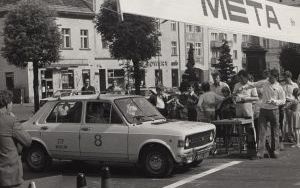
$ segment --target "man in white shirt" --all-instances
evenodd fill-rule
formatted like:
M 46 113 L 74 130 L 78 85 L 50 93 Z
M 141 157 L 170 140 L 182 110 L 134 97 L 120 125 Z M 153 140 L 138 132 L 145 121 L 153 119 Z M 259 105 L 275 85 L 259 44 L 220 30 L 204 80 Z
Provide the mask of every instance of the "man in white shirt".
M 248 73 L 244 70 L 242 70 L 238 72 L 238 76 L 240 80 L 241 81 L 235 84 L 233 93 L 236 97 L 236 117 L 245 118 L 249 117 L 253 120 L 254 116 L 253 107 L 252 103 L 259 100 L 258 95 L 256 88 L 250 88 L 241 90 L 239 89 L 243 87 L 247 87 L 250 85 Z M 254 123 L 252 123 L 252 128 L 254 140 L 255 146 L 256 144 L 256 131 L 254 125 Z
M 262 102 L 259 117 L 259 125 L 260 123 L 259 132 L 259 139 L 258 148 L 257 159 L 263 158 L 264 152 L 265 150 L 266 134 L 268 126 L 267 125 L 269 121 L 271 128 L 271 147 L 269 152 L 271 158 L 277 158 L 279 153 L 279 106 L 285 104 L 286 99 L 284 90 L 277 80 L 279 76 L 279 71 L 276 69 L 272 69 L 269 76 L 268 81 L 264 82 L 264 84 L 259 84 L 262 85 Z
M 213 83 L 211 83 L 210 88 L 211 91 L 216 93 L 217 94 L 221 96 L 223 95 L 222 92 L 222 88 L 225 87 L 229 88 L 228 84 L 224 82 L 221 81 L 220 77 L 220 73 L 216 71 L 217 72 L 214 72 L 212 73 Z

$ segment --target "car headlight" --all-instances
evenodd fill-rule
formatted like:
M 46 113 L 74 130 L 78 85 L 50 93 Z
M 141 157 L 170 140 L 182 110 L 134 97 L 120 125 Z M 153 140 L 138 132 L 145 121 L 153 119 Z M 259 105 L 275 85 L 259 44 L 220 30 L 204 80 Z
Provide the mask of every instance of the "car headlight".
M 185 141 L 185 148 L 188 148 L 190 145 L 191 140 L 188 138 L 186 138 Z
M 214 137 L 213 130 L 210 134 L 209 140 L 212 141 L 213 141 Z

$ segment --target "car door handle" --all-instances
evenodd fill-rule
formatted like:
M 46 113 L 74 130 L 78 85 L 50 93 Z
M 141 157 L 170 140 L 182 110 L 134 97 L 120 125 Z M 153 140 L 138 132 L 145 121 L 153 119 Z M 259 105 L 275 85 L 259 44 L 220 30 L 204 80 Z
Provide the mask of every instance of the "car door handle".
M 92 128 L 88 127 L 84 127 L 80 129 L 83 131 L 88 131 Z
M 47 126 L 43 126 L 42 125 L 41 130 L 47 130 L 49 128 Z

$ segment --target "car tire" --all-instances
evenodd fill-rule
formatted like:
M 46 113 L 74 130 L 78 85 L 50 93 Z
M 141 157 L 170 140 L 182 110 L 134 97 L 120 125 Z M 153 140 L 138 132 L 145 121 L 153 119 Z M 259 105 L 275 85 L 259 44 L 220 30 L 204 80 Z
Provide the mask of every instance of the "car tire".
M 52 161 L 50 157 L 45 150 L 45 149 L 40 146 L 35 145 L 35 146 L 30 147 L 25 153 L 25 157 L 24 158 L 27 165 L 31 170 L 35 172 L 39 172 L 43 171 L 46 167 L 50 165 Z
M 169 176 L 172 172 L 174 168 L 174 162 L 173 158 L 169 152 L 165 149 L 161 147 L 155 147 L 146 151 L 144 154 L 142 162 L 143 162 L 143 169 L 147 176 L 155 178 L 161 178 Z

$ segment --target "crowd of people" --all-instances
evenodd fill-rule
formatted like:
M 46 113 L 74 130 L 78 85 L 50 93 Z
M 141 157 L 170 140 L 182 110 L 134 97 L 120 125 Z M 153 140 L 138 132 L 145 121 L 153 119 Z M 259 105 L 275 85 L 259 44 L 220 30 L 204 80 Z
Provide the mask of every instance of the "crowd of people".
M 249 132 L 252 136 L 257 153 L 254 159 L 259 159 L 263 158 L 266 152 L 266 138 L 269 126 L 271 133 L 270 146 L 267 150 L 271 158 L 278 158 L 279 151 L 283 149 L 283 141 L 293 143 L 292 147 L 296 147 L 300 148 L 300 94 L 299 85 L 292 81 L 292 75 L 290 71 L 285 71 L 281 76 L 277 69 L 272 69 L 264 71 L 264 79 L 254 82 L 253 77 L 244 70 L 239 71 L 237 75 L 237 83 L 230 85 L 221 81 L 219 72 L 212 73 L 213 82 L 193 83 L 183 81 L 180 89 L 180 93 L 169 95 L 163 93 L 163 87 L 159 86 L 156 88 L 156 92 L 153 92 L 149 100 L 152 104 L 158 108 L 160 112 L 168 118 L 174 118 L 192 121 L 211 122 L 220 119 L 242 118 L 251 119 L 253 123 Z

